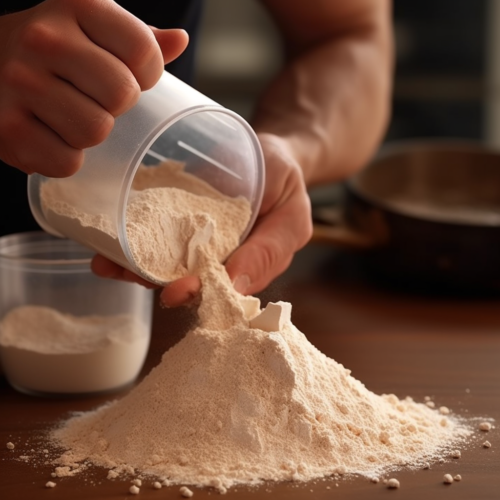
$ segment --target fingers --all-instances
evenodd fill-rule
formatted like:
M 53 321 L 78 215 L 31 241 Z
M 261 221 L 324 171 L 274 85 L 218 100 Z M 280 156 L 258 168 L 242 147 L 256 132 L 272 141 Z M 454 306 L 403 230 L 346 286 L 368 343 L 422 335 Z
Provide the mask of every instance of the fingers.
M 86 0 L 76 2 L 78 22 L 82 30 L 92 42 L 118 58 L 130 69 L 142 90 L 146 90 L 154 86 L 160 77 L 164 69 L 164 58 L 162 52 L 153 32 L 149 27 L 137 18 L 114 2 L 101 2 Z M 176 57 L 186 48 L 180 42 L 179 47 L 180 51 L 175 51 L 171 48 L 164 47 L 170 60 Z M 174 33 L 167 36 L 172 42 L 176 42 L 179 36 Z M 88 7 L 88 3 L 98 4 L 99 8 L 93 9 Z M 186 35 L 180 35 L 183 41 Z M 175 49 L 175 43 L 171 46 Z
M 310 238 L 312 231 L 312 225 L 307 201 L 290 200 L 288 203 L 261 219 L 247 240 L 231 255 L 226 264 L 226 269 L 237 291 L 243 294 L 253 294 L 262 290 L 273 280 L 288 268 L 295 252 L 305 245 Z
M 201 280 L 196 276 L 187 276 L 171 283 L 164 288 L 161 293 L 160 298 L 163 304 L 167 307 L 177 307 L 183 305 L 187 305 L 193 301 L 198 295 L 201 289 Z
M 82 164 L 82 150 L 100 143 L 108 136 L 114 124 L 114 118 L 124 113 L 137 103 L 141 92 L 152 87 L 159 79 L 166 63 L 180 55 L 188 43 L 188 35 L 182 30 L 159 30 L 148 26 L 111 0 L 47 0 L 33 8 L 0 17 L 0 158 L 28 173 L 36 172 L 57 177 L 64 177 L 75 173 Z
M 74 174 L 80 167 L 83 161 L 83 151 L 71 147 L 57 134 L 29 112 L 16 109 L 2 111 L 0 108 L 0 156 L 9 164 L 29 174 L 36 172 L 52 177 L 66 177 Z
M 185 30 L 179 29 L 174 29 L 162 30 L 152 27 L 151 28 L 162 53 L 164 64 L 168 64 L 182 54 L 186 48 L 189 42 L 189 35 Z
M 237 291 L 243 294 L 252 294 L 262 290 L 289 266 L 295 252 L 304 246 L 309 240 L 312 234 L 312 223 L 310 202 L 300 167 L 296 163 L 284 140 L 273 136 L 259 135 L 266 161 L 266 185 L 260 214 L 255 226 L 246 241 L 230 257 L 226 263 L 226 269 Z
M 176 307 L 189 304 L 196 298 L 201 289 L 201 283 L 199 278 L 195 276 L 187 276 L 171 283 L 162 290 L 160 297 L 161 302 L 167 307 Z M 92 260 L 91 267 L 92 271 L 97 275 L 101 277 L 137 283 L 148 288 L 158 288 L 157 286 L 141 278 L 130 271 L 111 261 L 101 255 L 96 255 Z
M 101 255 L 95 255 L 91 263 L 91 269 L 97 276 L 135 283 L 146 287 L 147 288 L 158 288 L 158 286 L 136 275 L 136 274 L 109 260 L 105 257 Z
M 102 142 L 110 132 L 114 123 L 114 117 L 92 99 L 80 92 L 72 85 L 47 73 L 34 70 L 22 65 L 11 78 L 11 84 L 16 86 L 17 93 L 15 98 L 21 107 L 27 108 L 43 123 L 55 132 L 70 146 L 77 149 L 84 149 Z

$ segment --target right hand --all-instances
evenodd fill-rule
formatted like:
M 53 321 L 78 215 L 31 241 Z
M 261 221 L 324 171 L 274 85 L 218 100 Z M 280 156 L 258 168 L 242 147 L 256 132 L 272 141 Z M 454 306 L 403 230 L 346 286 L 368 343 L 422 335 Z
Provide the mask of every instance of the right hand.
M 154 86 L 162 74 L 164 65 L 180 55 L 188 44 L 188 34 L 182 30 L 159 30 L 148 26 L 111 0 L 46 0 L 36 7 L 0 17 L 0 159 L 29 174 L 35 172 L 52 177 L 65 177 L 74 174 L 82 164 L 84 149 L 101 143 L 112 130 L 115 118 L 130 109 L 138 100 L 141 92 Z

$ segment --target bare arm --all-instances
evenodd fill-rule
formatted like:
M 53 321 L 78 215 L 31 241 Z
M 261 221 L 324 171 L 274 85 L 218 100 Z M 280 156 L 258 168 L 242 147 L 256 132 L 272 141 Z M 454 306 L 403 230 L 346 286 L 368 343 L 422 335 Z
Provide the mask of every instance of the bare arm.
M 288 59 L 286 67 L 269 86 L 259 101 L 252 124 L 259 136 L 266 162 L 266 187 L 259 216 L 249 237 L 232 255 L 226 263 L 226 268 L 237 290 L 245 294 L 252 294 L 261 290 L 288 267 L 295 252 L 306 244 L 313 232 L 307 185 L 342 179 L 362 167 L 376 149 L 388 121 L 392 71 L 392 39 L 390 25 L 390 0 L 261 0 L 271 12 L 284 38 Z M 199 280 L 189 277 L 164 290 L 162 297 L 166 304 L 176 305 L 196 294 L 199 288 Z
M 391 24 L 391 0 L 262 0 L 273 16 L 284 38 L 289 63 L 282 72 L 270 85 L 258 104 L 253 123 L 258 132 L 273 134 L 285 140 L 302 169 L 307 185 L 341 179 L 363 166 L 373 153 L 384 133 L 389 114 L 393 55 Z

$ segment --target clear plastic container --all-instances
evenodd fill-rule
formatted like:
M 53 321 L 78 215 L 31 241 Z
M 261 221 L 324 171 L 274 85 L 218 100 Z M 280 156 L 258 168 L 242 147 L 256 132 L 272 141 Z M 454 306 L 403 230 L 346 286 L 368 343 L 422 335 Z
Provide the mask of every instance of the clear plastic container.
M 89 265 L 93 252 L 71 240 L 56 238 L 42 232 L 33 232 L 0 237 L 0 354 L 4 372 L 11 385 L 22 392 L 39 395 L 97 393 L 116 390 L 127 386 L 135 380 L 143 365 L 149 346 L 151 332 L 153 292 L 136 284 L 99 278 L 92 273 Z M 59 333 L 47 329 L 55 317 Z
M 85 151 L 84 163 L 80 171 L 70 178 L 50 180 L 59 184 L 61 196 L 77 187 L 81 195 L 70 200 L 75 209 L 96 217 L 105 217 L 115 238 L 98 238 L 56 217 L 50 219 L 42 208 L 40 188 L 48 179 L 38 174 L 29 176 L 28 191 L 30 206 L 35 219 L 45 231 L 57 236 L 63 236 L 76 240 L 122 266 L 151 281 L 151 277 L 144 273 L 134 260 L 126 233 L 126 211 L 133 179 L 140 164 L 153 165 L 167 159 L 177 160 L 184 163 L 184 171 L 203 179 L 220 192 L 231 197 L 242 196 L 249 201 L 252 212 L 250 222 L 241 237 L 241 241 L 247 236 L 257 216 L 261 204 L 264 185 L 264 164 L 262 151 L 256 134 L 243 118 L 213 101 L 165 71 L 156 86 L 150 90 L 142 93 L 138 104 L 125 114 L 117 118 L 113 131 L 103 143 Z

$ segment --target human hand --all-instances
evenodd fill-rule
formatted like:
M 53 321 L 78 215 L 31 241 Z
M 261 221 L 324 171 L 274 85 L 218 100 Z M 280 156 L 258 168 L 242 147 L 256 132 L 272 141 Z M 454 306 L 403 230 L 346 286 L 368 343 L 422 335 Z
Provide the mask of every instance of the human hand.
M 83 160 L 83 149 L 96 145 L 104 140 L 113 128 L 115 118 L 128 110 L 137 102 L 141 91 L 151 88 L 161 76 L 164 65 L 180 55 L 188 43 L 187 33 L 182 30 L 159 30 L 148 26 L 111 0 L 46 0 L 36 7 L 0 17 L 0 159 L 29 174 L 34 172 L 53 177 L 65 177 L 76 173 Z
M 228 273 L 234 284 L 236 290 L 243 294 L 254 294 L 265 288 L 272 280 L 285 271 L 291 262 L 294 253 L 307 243 L 312 233 L 312 224 L 310 203 L 301 169 L 295 160 L 285 139 L 269 134 L 258 134 L 263 149 L 266 165 L 266 182 L 263 200 L 257 221 L 249 236 L 237 250 L 230 256 L 225 265 Z M 161 299 L 164 304 L 170 307 L 181 305 L 192 300 L 199 292 L 201 285 L 199 277 L 189 276 L 170 283 L 161 293 Z

